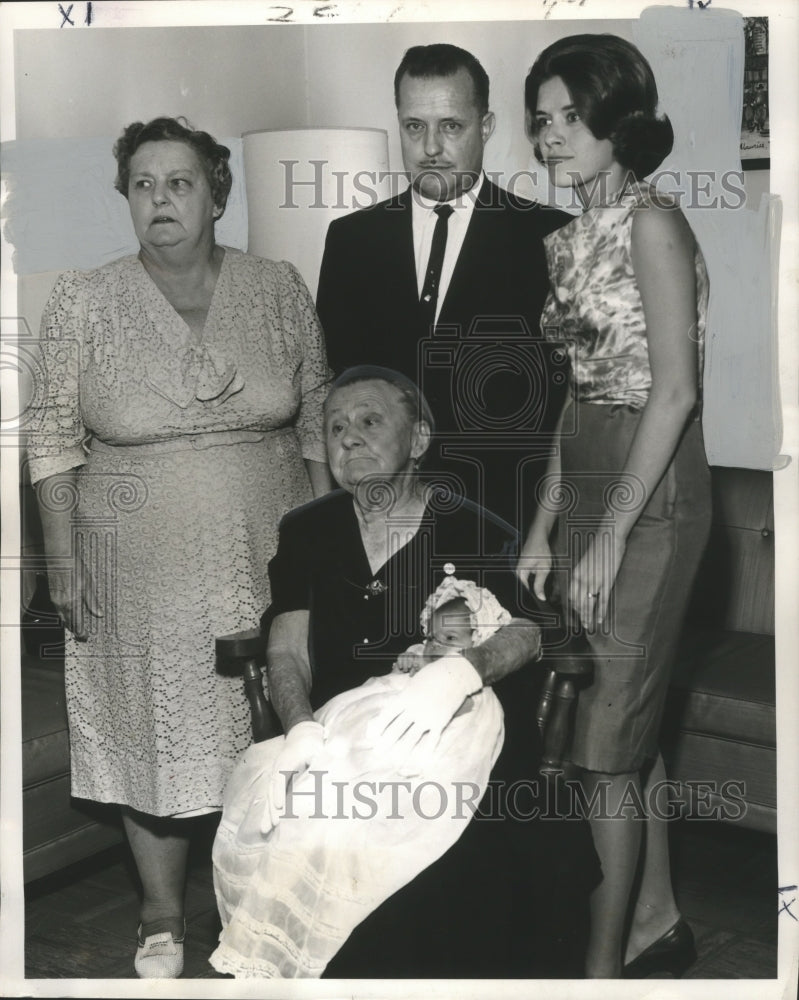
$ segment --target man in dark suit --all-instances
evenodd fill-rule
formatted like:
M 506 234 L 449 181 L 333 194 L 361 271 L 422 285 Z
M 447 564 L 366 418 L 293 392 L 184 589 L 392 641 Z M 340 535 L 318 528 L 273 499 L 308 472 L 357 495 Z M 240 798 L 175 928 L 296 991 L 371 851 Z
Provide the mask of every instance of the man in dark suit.
M 483 150 L 496 124 L 488 103 L 490 81 L 474 55 L 449 44 L 409 48 L 396 71 L 395 92 L 404 165 L 412 185 L 400 195 L 335 221 L 329 226 L 316 301 L 331 365 L 337 373 L 354 364 L 373 363 L 399 370 L 417 382 L 432 406 L 437 432 L 426 466 L 434 474 L 445 474 L 454 487 L 523 530 L 530 520 L 536 481 L 544 469 L 551 442 L 550 434 L 565 386 L 563 354 L 545 349 L 538 322 L 549 285 L 542 236 L 570 220 L 568 215 L 519 198 L 494 184 L 482 171 Z
M 542 237 L 569 220 L 568 216 L 517 198 L 492 182 L 482 170 L 484 148 L 494 129 L 486 72 L 471 54 L 449 44 L 408 49 L 395 74 L 395 93 L 404 163 L 412 186 L 401 195 L 332 222 L 328 231 L 316 303 L 335 372 L 357 364 L 375 364 L 401 371 L 420 386 L 432 409 L 437 427 L 424 465 L 434 479 L 444 476 L 455 489 L 520 529 L 530 523 L 536 481 L 544 470 L 565 385 L 565 358 L 545 352 L 538 321 L 549 286 Z M 501 824 L 507 863 L 519 873 L 516 883 L 498 877 L 481 893 L 463 871 L 491 869 L 496 844 L 494 819 L 474 822 L 448 855 L 364 922 L 327 969 L 330 977 L 471 975 L 544 976 L 577 975 L 586 936 L 588 894 L 598 876 L 586 822 L 548 820 Z M 504 764 L 492 771 L 492 781 L 507 793 L 520 773 L 536 779 L 521 748 L 535 732 L 535 678 L 528 668 L 518 674 L 531 687 L 506 706 Z M 444 911 L 453 907 L 473 916 L 468 933 L 454 920 L 450 939 Z M 542 857 L 549 876 L 561 865 L 556 891 L 535 884 Z M 386 941 L 393 942 L 394 967 L 385 968 Z

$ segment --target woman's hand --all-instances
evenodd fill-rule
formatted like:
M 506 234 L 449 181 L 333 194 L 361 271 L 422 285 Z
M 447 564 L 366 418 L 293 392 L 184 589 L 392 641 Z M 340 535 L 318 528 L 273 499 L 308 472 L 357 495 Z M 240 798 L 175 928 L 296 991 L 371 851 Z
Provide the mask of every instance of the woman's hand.
M 72 519 L 79 495 L 75 468 L 37 481 L 35 487 L 39 509 L 45 553 L 48 569 L 48 583 L 51 600 L 65 628 L 81 641 L 87 640 L 90 632 L 89 616 L 98 618 L 103 616 L 100 600 L 98 583 L 94 579 L 84 555 L 87 551 L 87 541 L 82 532 L 76 530 Z
M 551 571 L 553 562 L 551 550 L 547 536 L 533 527 L 529 533 L 521 549 L 516 567 L 516 576 L 525 588 L 531 589 L 539 600 L 546 600 L 545 593 L 546 582 Z M 529 581 L 532 576 L 532 587 Z
M 77 640 L 84 641 L 88 640 L 90 629 L 89 615 L 96 618 L 104 617 L 99 602 L 96 582 L 82 559 L 76 554 L 73 566 L 48 569 L 48 583 L 51 601 L 57 612 L 65 628 L 74 635 Z
M 605 622 L 610 595 L 626 550 L 626 536 L 610 528 L 600 528 L 589 544 L 584 554 L 572 571 L 569 592 L 569 603 L 573 613 L 577 615 L 584 629 L 592 631 Z

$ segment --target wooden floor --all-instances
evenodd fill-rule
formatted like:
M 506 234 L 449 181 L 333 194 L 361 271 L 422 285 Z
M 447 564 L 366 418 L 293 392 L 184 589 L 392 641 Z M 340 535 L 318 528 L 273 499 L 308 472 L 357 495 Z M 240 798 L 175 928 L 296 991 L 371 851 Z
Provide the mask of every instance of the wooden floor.
M 699 959 L 685 977 L 704 979 L 773 978 L 776 974 L 777 950 L 777 888 L 776 838 L 715 822 L 683 821 L 672 827 L 675 885 L 679 906 L 696 934 Z M 125 849 L 118 846 L 80 866 L 28 885 L 26 908 L 26 978 L 86 978 L 123 979 L 131 977 L 138 904 L 135 878 Z M 187 895 L 188 932 L 185 948 L 185 978 L 219 978 L 206 961 L 215 944 L 219 930 L 209 858 L 212 829 L 209 825 L 192 857 Z

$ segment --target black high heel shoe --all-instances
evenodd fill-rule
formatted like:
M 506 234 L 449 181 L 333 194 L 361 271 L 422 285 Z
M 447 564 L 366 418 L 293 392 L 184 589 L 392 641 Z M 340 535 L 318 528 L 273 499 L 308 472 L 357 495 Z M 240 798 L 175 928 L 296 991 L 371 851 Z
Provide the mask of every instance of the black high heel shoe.
M 668 974 L 679 979 L 696 960 L 697 956 L 693 934 L 690 927 L 681 917 L 669 930 L 645 949 L 622 969 L 622 979 L 639 979 L 662 973 Z

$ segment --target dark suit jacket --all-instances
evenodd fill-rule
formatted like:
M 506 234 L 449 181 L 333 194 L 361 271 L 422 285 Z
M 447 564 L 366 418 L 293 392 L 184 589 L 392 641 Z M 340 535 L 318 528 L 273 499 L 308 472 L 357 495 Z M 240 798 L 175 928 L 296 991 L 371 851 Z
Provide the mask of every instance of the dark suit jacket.
M 522 456 L 539 456 L 548 449 L 553 420 L 562 399 L 563 374 L 540 338 L 539 317 L 549 287 L 542 237 L 567 222 L 571 216 L 513 196 L 485 178 L 434 331 L 425 328 L 420 316 L 413 246 L 411 191 L 334 221 L 328 230 L 319 283 L 317 308 L 325 335 L 329 360 L 336 373 L 354 364 L 371 363 L 397 369 L 418 382 L 436 417 L 436 438 L 426 468 L 458 476 L 454 487 L 518 526 L 520 505 L 529 510 L 522 483 L 541 473 L 542 460 L 532 466 Z

